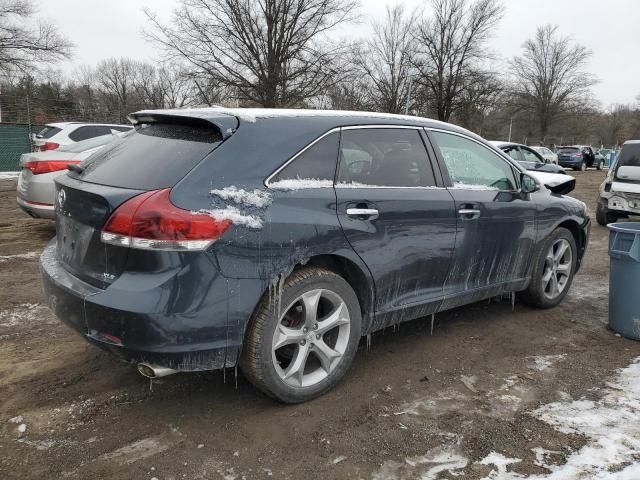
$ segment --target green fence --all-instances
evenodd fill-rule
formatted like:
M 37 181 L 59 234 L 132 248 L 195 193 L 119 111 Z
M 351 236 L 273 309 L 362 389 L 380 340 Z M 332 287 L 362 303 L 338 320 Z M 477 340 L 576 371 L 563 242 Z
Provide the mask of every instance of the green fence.
M 38 133 L 43 127 L 39 125 L 13 124 L 0 123 L 0 171 L 15 171 L 19 170 L 18 163 L 21 154 L 31 151 L 30 133 Z

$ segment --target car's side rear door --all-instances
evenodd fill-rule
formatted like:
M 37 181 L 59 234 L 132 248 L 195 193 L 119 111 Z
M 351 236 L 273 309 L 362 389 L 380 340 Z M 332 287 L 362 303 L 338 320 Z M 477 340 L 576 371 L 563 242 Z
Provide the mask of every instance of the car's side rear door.
M 439 170 L 434 170 L 431 162 L 425 133 L 421 127 L 360 126 L 342 128 L 339 166 L 335 185 L 338 218 L 348 241 L 370 270 L 375 283 L 375 307 L 374 330 L 385 326 L 432 313 L 438 310 L 443 297 L 443 287 L 449 271 L 456 234 L 456 215 L 452 196 L 444 186 Z
M 441 308 L 445 309 L 523 288 L 526 283 L 536 239 L 536 206 L 530 194 L 521 193 L 519 186 L 519 170 L 504 157 L 482 142 L 465 135 L 448 131 L 432 129 L 429 134 L 451 193 L 454 198 L 458 219 L 454 260 L 445 285 L 446 298 Z

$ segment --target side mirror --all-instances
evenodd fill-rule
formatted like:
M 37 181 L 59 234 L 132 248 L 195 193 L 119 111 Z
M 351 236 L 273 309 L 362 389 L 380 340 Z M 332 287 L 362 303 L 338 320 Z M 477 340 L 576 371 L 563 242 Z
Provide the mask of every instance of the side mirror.
M 520 184 L 521 182 L 521 192 L 526 193 L 532 193 L 538 190 L 539 188 L 538 184 L 534 178 L 529 175 L 525 173 L 521 173 Z

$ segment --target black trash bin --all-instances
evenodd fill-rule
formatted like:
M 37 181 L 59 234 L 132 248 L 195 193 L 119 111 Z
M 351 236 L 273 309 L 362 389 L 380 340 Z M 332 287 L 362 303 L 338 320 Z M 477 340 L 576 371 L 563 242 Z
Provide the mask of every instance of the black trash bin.
M 611 329 L 626 337 L 634 339 L 640 339 L 640 222 L 609 223 L 609 245 L 610 267 L 609 290 L 609 320 L 608 324 Z

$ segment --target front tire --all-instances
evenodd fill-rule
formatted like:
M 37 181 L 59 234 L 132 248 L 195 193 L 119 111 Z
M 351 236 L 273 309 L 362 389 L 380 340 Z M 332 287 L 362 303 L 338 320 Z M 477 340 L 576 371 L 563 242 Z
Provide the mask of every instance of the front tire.
M 361 333 L 361 313 L 357 296 L 349 284 L 339 275 L 324 269 L 312 267 L 294 271 L 285 281 L 281 291 L 265 295 L 252 316 L 247 333 L 240 362 L 241 369 L 250 382 L 269 396 L 285 403 L 299 403 L 318 397 L 334 387 L 347 371 L 356 353 Z
M 551 233 L 544 243 L 534 263 L 531 281 L 529 287 L 521 294 L 521 298 L 525 304 L 539 308 L 551 308 L 559 304 L 564 298 L 570 289 L 575 273 L 577 257 L 577 249 L 575 240 L 571 232 L 565 228 L 559 227 Z

